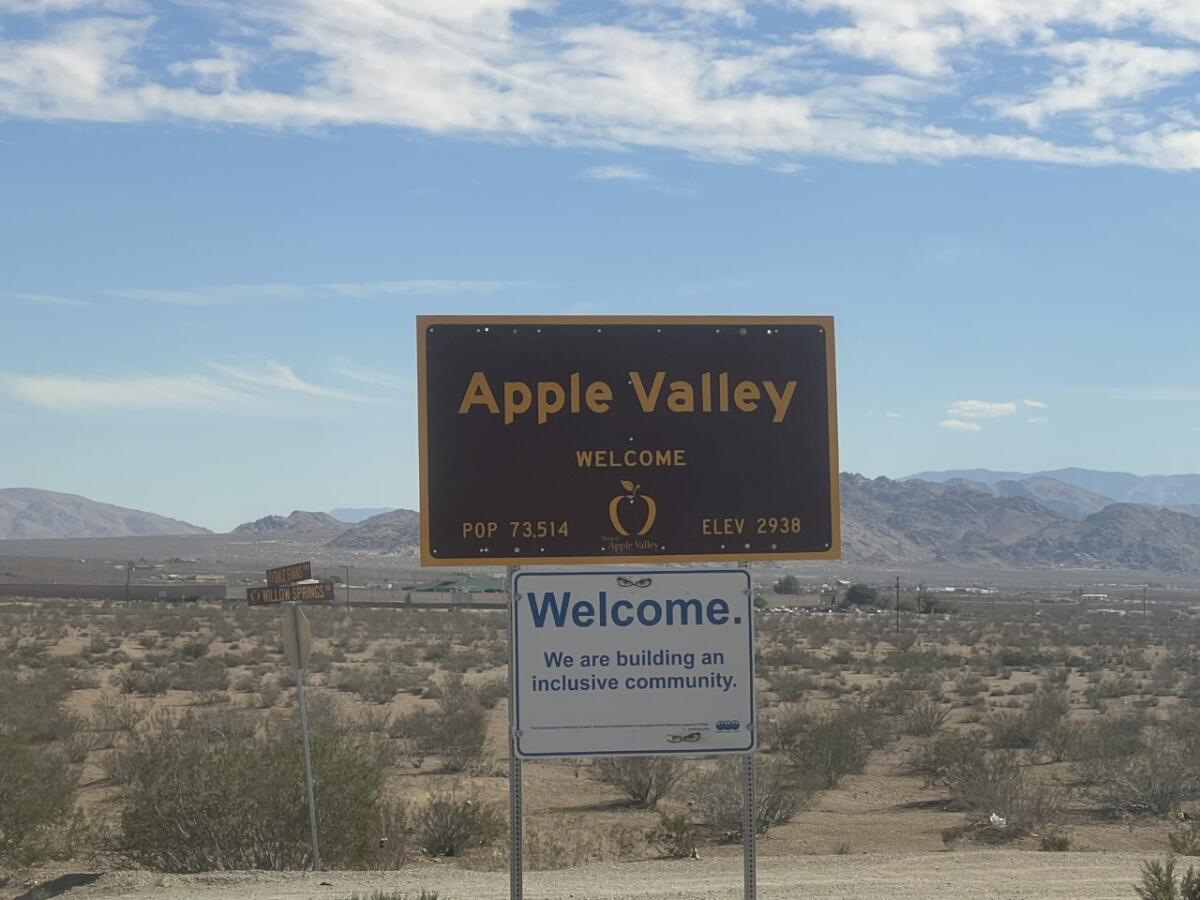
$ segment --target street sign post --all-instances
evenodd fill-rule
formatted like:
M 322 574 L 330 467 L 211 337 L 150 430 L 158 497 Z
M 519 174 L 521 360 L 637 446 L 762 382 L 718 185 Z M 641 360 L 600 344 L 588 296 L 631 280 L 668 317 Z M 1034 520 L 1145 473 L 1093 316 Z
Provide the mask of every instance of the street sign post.
M 602 563 L 835 558 L 840 555 L 833 323 L 831 317 L 679 317 L 418 317 L 422 565 Z
M 314 871 L 321 869 L 310 746 L 304 685 L 305 671 L 311 648 L 311 625 L 298 604 L 291 603 L 279 625 L 286 659 L 295 671 L 304 761 L 307 798 Z
M 311 562 L 307 561 L 273 568 L 266 570 L 266 579 L 268 586 L 291 584 L 297 582 L 312 580 Z
M 303 602 L 334 603 L 334 585 L 329 582 L 313 582 L 306 584 L 297 584 L 247 588 L 246 597 L 249 605 L 270 605 L 288 602 Z
M 681 569 L 568 571 L 520 570 L 514 578 L 512 616 L 515 750 L 522 758 L 749 753 L 755 748 L 753 611 L 750 578 L 746 569 Z

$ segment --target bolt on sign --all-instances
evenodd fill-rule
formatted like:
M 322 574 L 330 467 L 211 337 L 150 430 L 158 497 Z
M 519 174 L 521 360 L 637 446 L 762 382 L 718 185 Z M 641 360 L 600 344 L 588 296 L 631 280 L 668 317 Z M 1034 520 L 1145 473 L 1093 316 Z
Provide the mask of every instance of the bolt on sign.
M 311 562 L 307 561 L 299 563 L 291 564 L 266 570 L 266 579 L 268 586 L 272 586 L 310 580 L 312 579 Z
M 831 317 L 482 317 L 418 316 L 419 409 L 421 464 L 421 552 L 423 565 L 639 562 L 839 558 L 840 542 L 833 321 Z
M 286 602 L 313 602 L 334 603 L 334 585 L 329 582 L 314 582 L 306 584 L 297 584 L 247 588 L 246 595 L 248 605 L 271 605 Z
M 515 750 L 523 758 L 575 756 L 746 753 L 755 749 L 754 640 L 750 574 L 745 569 L 697 569 L 577 571 L 521 570 L 514 577 L 512 613 Z

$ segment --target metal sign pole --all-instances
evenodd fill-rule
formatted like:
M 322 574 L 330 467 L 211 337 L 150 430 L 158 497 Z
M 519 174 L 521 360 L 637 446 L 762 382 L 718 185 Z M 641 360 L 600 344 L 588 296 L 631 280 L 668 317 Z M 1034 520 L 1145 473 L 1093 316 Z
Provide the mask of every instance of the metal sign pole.
M 513 676 L 513 655 L 515 645 L 510 625 L 509 640 L 509 695 L 508 699 L 509 721 L 509 803 L 510 825 L 510 900 L 523 900 L 523 808 L 522 785 L 522 762 L 516 753 L 515 706 L 516 685 Z M 508 566 L 506 573 L 506 586 L 510 604 L 518 602 L 513 593 L 513 584 L 516 567 Z
M 319 871 L 322 867 L 319 852 L 319 848 L 309 734 L 304 687 L 305 668 L 302 663 L 296 667 L 297 697 L 300 715 L 309 819 L 313 858 L 313 871 Z M 300 611 L 298 603 L 292 603 L 291 610 L 294 648 L 297 661 L 302 661 Z
M 744 888 L 744 900 L 757 900 L 757 814 L 756 751 L 752 751 L 744 755 L 742 785 Z M 750 582 L 749 615 L 755 616 L 753 580 L 751 576 Z M 753 714 L 752 727 L 758 728 L 757 709 Z M 742 562 L 748 573 L 751 571 L 751 562 Z

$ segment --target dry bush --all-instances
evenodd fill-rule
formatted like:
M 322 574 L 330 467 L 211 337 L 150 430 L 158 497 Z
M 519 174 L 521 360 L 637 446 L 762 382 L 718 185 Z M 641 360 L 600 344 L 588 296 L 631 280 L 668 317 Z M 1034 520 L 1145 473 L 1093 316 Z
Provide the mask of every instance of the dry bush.
M 450 857 L 458 856 L 470 849 L 489 845 L 501 836 L 505 829 L 505 818 L 496 805 L 475 797 L 459 797 L 451 793 L 434 794 L 416 814 L 414 824 L 416 839 L 427 856 Z
M 1147 861 L 1143 863 L 1141 883 L 1133 887 L 1140 900 L 1200 900 L 1200 876 L 1190 866 L 1177 885 L 1175 874 L 1175 860 L 1169 857 L 1165 862 Z
M 1043 826 L 1057 823 L 1061 817 L 1064 800 L 1062 792 L 1030 782 L 1015 753 L 1010 751 L 990 752 L 980 751 L 963 753 L 946 772 L 943 781 L 952 794 L 954 801 L 967 809 L 976 824 L 984 825 L 993 814 L 1005 820 L 1004 836 L 1013 837 L 1034 831 Z
M 673 859 L 691 858 L 697 854 L 699 839 L 699 829 L 686 811 L 674 814 L 660 813 L 660 821 L 656 827 L 647 832 L 646 841 L 664 856 Z
M 404 741 L 410 754 L 419 757 L 434 755 L 441 759 L 443 769 L 448 772 L 462 772 L 483 762 L 486 743 L 486 713 L 472 689 L 464 684 L 460 675 L 446 675 L 439 687 L 438 711 L 418 710 L 395 720 L 389 728 L 389 734 Z
M 620 789 L 639 807 L 649 809 L 655 808 L 659 800 L 663 799 L 684 776 L 687 771 L 686 764 L 677 758 L 660 756 L 656 757 L 609 757 L 595 759 L 594 770 L 600 780 Z
M 879 716 L 863 708 L 852 707 L 829 711 L 795 711 L 775 720 L 770 727 L 773 745 L 784 752 L 795 769 L 815 778 L 823 788 L 833 788 L 845 775 L 862 773 L 872 748 L 883 732 Z
M 1184 801 L 1200 795 L 1200 774 L 1196 769 L 1195 749 L 1172 737 L 1164 735 L 1158 740 L 1150 739 L 1150 752 L 1115 760 L 1103 760 L 1095 771 L 1103 802 L 1113 810 L 1140 812 L 1163 816 L 1176 813 Z
M 932 697 L 925 697 L 916 701 L 904 716 L 904 733 L 915 736 L 924 737 L 932 736 L 942 728 L 949 716 L 949 709 L 936 699 Z
M 116 751 L 129 782 L 120 823 L 120 851 L 132 862 L 160 871 L 189 872 L 231 869 L 299 869 L 310 865 L 309 827 L 300 741 L 296 734 L 258 731 L 232 715 L 187 715 L 176 722 L 161 716 L 128 747 Z M 313 736 L 312 745 L 318 823 L 323 861 L 335 868 L 365 868 L 371 865 L 386 827 L 402 819 L 384 796 L 385 767 L 382 755 L 370 742 L 343 732 Z
M 719 839 L 726 842 L 740 842 L 742 835 L 743 810 L 742 806 L 743 762 L 741 758 L 724 757 L 719 760 L 713 769 L 694 780 L 692 787 L 693 804 L 702 820 L 717 833 Z M 772 828 L 788 822 L 806 808 L 819 789 L 812 780 L 798 776 L 792 767 L 780 759 L 756 755 L 756 828 L 758 834 L 765 834 Z
M 0 865 L 29 864 L 44 856 L 47 832 L 67 814 L 73 805 L 76 779 L 69 766 L 58 754 L 28 745 L 14 735 L 0 732 L 0 851 Z

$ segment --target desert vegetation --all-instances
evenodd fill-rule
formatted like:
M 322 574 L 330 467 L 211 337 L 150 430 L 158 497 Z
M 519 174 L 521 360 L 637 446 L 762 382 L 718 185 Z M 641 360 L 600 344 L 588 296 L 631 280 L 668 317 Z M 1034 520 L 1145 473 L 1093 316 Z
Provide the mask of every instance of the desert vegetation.
M 1024 596 L 941 608 L 908 596 L 899 633 L 893 615 L 872 612 L 892 601 L 887 591 L 857 591 L 851 612 L 800 612 L 768 604 L 834 601 L 769 591 L 757 623 L 760 726 L 756 820 L 764 853 L 844 852 L 986 843 L 1040 850 L 1129 848 L 1194 856 L 1200 849 L 1190 810 L 1200 797 L 1200 658 L 1196 623 L 1160 607 L 1147 616 L 1102 616 Z M 40 600 L 0 604 L 0 866 L 12 871 L 58 858 L 96 856 L 111 863 L 178 872 L 241 868 L 296 869 L 311 865 L 293 675 L 282 660 L 275 612 L 236 604 L 180 605 Z M 311 608 L 314 648 L 307 678 L 322 858 L 329 868 L 391 868 L 441 856 L 470 867 L 501 868 L 506 864 L 506 620 L 493 612 Z M 556 868 L 588 862 L 735 852 L 743 824 L 738 761 L 671 758 L 545 762 L 527 766 L 527 855 L 531 868 Z

